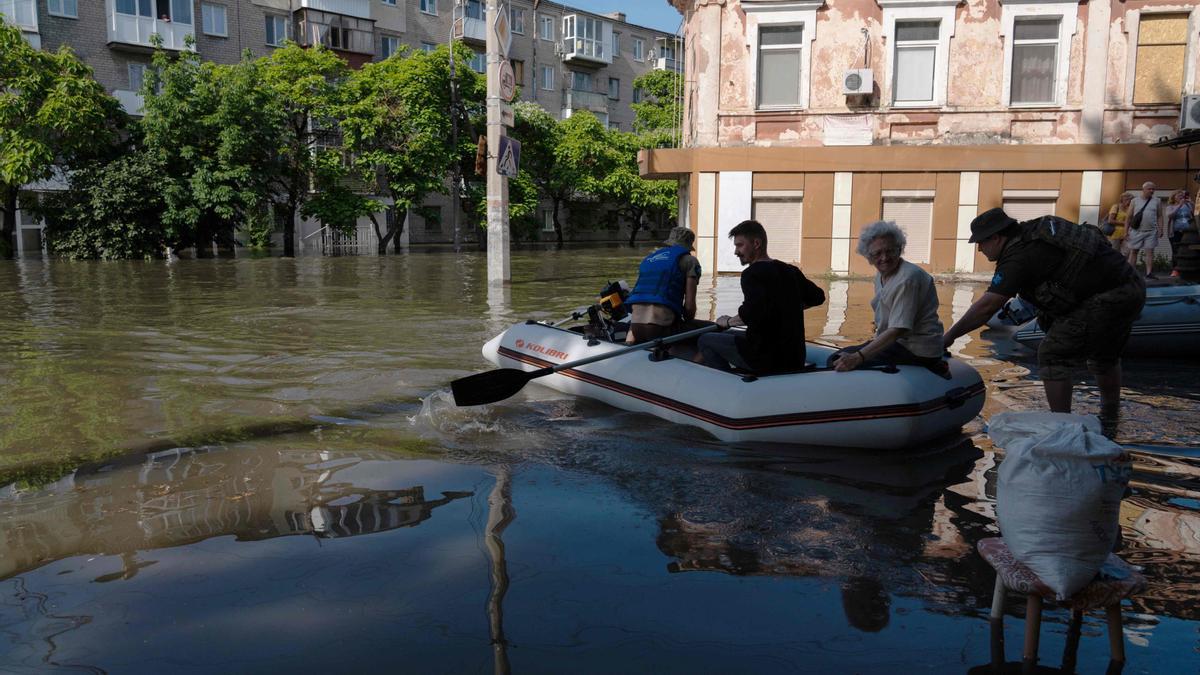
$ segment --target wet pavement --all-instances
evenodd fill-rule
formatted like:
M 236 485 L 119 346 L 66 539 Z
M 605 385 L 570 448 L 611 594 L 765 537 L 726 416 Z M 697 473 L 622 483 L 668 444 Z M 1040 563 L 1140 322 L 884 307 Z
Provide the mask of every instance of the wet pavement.
M 223 260 L 109 264 L 20 262 L 0 265 L 0 394 L 0 672 L 358 672 L 379 670 L 437 672 L 960 672 L 987 663 L 992 576 L 973 544 L 994 534 L 995 453 L 982 432 L 985 418 L 1002 410 L 1044 407 L 1031 355 L 995 330 L 973 335 L 954 346 L 988 381 L 988 405 L 963 439 L 903 455 L 729 446 L 694 430 L 529 385 L 518 397 L 489 407 L 457 410 L 444 390 L 451 379 L 487 368 L 477 350 L 485 338 L 524 318 L 560 318 L 589 300 L 609 279 L 632 277 L 639 253 L 609 250 L 516 253 L 512 289 L 489 297 L 480 254 L 417 253 L 395 258 Z M 1194 361 L 1127 362 L 1126 407 L 1116 438 L 1134 452 L 1133 492 L 1121 509 L 1126 561 L 1143 567 L 1151 588 L 1124 608 L 1129 673 L 1196 672 L 1200 651 L 1200 400 Z M 823 280 L 830 302 L 805 314 L 810 337 L 835 344 L 860 341 L 870 334 L 870 281 Z M 1109 656 L 1102 615 L 1086 617 L 1078 672 L 1101 672 Z M 1042 624 L 1042 663 L 1058 665 L 1065 641 L 1067 612 L 1049 606 Z M 736 277 L 702 286 L 701 316 L 732 312 L 740 299 Z M 984 288 L 976 282 L 939 283 L 943 320 L 948 326 Z M 1023 610 L 1013 597 L 1006 628 L 1009 661 L 1019 658 Z M 1077 412 L 1095 411 L 1095 389 L 1077 389 Z

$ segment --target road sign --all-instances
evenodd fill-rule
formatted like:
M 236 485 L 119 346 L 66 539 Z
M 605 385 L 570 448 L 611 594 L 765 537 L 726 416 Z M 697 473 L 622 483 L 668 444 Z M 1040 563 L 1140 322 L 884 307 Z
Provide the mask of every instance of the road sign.
M 499 81 L 500 97 L 505 101 L 511 102 L 515 95 L 516 87 L 515 74 L 510 61 L 506 60 L 501 62 L 499 73 Z
M 515 126 L 514 112 L 511 106 L 507 105 L 502 105 L 500 109 L 500 114 L 501 124 L 510 128 Z
M 497 165 L 497 174 L 509 177 L 516 177 L 518 171 L 521 143 L 518 141 L 505 136 L 500 137 Z
M 507 60 L 511 45 L 512 39 L 509 10 L 506 2 L 499 2 L 494 16 L 492 22 L 492 27 L 498 42 L 500 54 L 505 60 Z

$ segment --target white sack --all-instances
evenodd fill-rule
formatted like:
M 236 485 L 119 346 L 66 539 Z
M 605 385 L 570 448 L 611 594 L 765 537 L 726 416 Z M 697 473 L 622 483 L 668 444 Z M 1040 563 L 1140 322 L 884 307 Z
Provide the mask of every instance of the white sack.
M 998 472 L 997 515 L 1003 537 L 1010 551 L 1064 601 L 1094 578 L 1119 536 L 1119 507 L 1131 472 L 1130 462 L 1122 447 L 1102 436 L 1098 418 L 1060 413 L 1017 412 L 999 414 L 991 418 L 987 431 L 995 445 L 1006 452 Z

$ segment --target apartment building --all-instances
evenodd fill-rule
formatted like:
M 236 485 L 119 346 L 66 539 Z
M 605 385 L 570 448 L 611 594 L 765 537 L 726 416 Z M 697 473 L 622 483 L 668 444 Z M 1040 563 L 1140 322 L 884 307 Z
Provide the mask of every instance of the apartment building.
M 302 45 L 324 44 L 355 67 L 391 56 L 406 45 L 414 49 L 432 49 L 454 37 L 475 48 L 477 56 L 464 66 L 484 72 L 485 10 L 482 0 L 0 0 L 0 14 L 20 26 L 30 44 L 51 51 L 68 44 L 95 72 L 95 76 L 132 115 L 143 109 L 139 92 L 152 56 L 152 38 L 158 36 L 167 51 L 195 50 L 205 60 L 234 64 L 247 49 L 253 56 L 265 56 L 289 38 Z M 563 119 L 578 110 L 589 110 L 610 127 L 630 130 L 634 117 L 629 104 L 640 99 L 632 80 L 651 69 L 680 69 L 681 42 L 672 34 L 632 24 L 621 14 L 601 16 L 554 3 L 508 0 L 513 37 L 510 53 L 522 100 L 535 101 Z M 452 239 L 445 200 L 435 198 L 409 220 L 406 236 L 411 242 L 438 242 Z M 40 224 L 21 221 L 17 245 L 20 251 L 40 249 Z M 318 223 L 300 222 L 298 235 L 302 248 L 322 245 L 322 240 L 311 236 L 322 228 Z M 351 239 L 365 250 L 374 250 L 372 228 L 364 221 Z
M 698 253 L 707 269 L 739 270 L 724 233 L 743 218 L 758 218 L 770 232 L 772 256 L 799 263 L 807 272 L 872 273 L 869 264 L 853 252 L 860 227 L 880 218 L 897 221 L 909 235 L 906 258 L 934 272 L 986 272 L 992 267 L 967 241 L 972 217 L 998 205 L 1020 219 L 1048 213 L 1093 224 L 1121 194 L 1153 179 L 1164 196 L 1179 187 L 1195 188 L 1188 151 L 1152 146 L 1158 141 L 1200 128 L 1200 114 L 1180 115 L 1185 95 L 1197 92 L 1199 3 L 1188 1 L 1100 0 L 670 0 L 685 17 L 685 109 L 682 148 L 645 152 L 641 158 L 644 177 L 680 179 L 683 217 L 698 233 Z

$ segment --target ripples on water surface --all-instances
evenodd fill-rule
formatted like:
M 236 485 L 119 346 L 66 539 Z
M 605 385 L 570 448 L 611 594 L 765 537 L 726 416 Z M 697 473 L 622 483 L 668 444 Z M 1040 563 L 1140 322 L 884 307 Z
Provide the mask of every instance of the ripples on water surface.
M 995 458 L 976 421 L 966 431 L 976 439 L 911 457 L 732 447 L 692 430 L 531 386 L 512 401 L 457 410 L 444 390 L 449 380 L 485 368 L 478 346 L 512 321 L 563 317 L 614 278 L 632 278 L 639 253 L 604 250 L 514 254 L 512 289 L 489 298 L 482 255 L 421 254 L 384 258 L 227 260 L 113 264 L 19 263 L 0 269 L 0 615 L 0 672 L 222 672 L 305 671 L 563 672 L 889 672 L 898 668 L 958 673 L 988 660 L 987 614 L 993 578 L 972 544 L 994 533 Z M 1122 506 L 1126 559 L 1145 567 L 1152 588 L 1125 610 L 1130 672 L 1195 672 L 1200 658 L 1200 408 L 1193 364 L 1127 363 L 1127 413 L 1118 438 L 1135 450 L 1134 494 Z M 990 381 L 985 417 L 1001 410 L 1044 407 L 1030 354 L 990 332 L 956 346 Z M 806 315 L 809 334 L 834 343 L 863 339 L 870 333 L 869 282 L 826 281 L 830 302 Z M 1085 622 L 1079 672 L 1099 672 L 1108 656 L 1099 615 Z M 701 315 L 731 312 L 740 300 L 736 278 L 723 278 L 701 296 Z M 944 323 L 960 315 L 982 289 L 977 283 L 940 284 Z M 1057 665 L 1065 638 L 1065 613 L 1052 608 L 1043 623 L 1042 661 Z M 1009 660 L 1017 658 L 1023 622 L 1007 621 Z M 1095 391 L 1083 388 L 1076 403 L 1082 413 L 1095 410 Z

